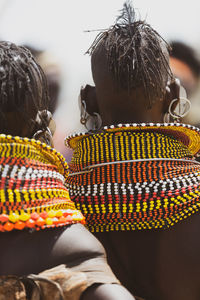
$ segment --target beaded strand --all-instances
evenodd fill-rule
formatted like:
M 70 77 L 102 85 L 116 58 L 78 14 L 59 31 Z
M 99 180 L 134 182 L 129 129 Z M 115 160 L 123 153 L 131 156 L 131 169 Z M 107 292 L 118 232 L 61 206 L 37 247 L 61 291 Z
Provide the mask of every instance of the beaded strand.
M 26 228 L 30 228 L 38 230 L 51 227 L 65 226 L 76 223 L 80 223 L 84 224 L 85 220 L 81 212 L 76 209 L 74 203 L 70 200 L 68 191 L 64 185 L 68 172 L 68 167 L 63 156 L 54 149 L 44 143 L 32 139 L 8 136 L 1 134 L 0 137 L 0 231 L 10 231 L 15 229 L 20 230 Z
M 121 162 L 117 164 L 97 166 L 90 172 L 83 174 L 78 174 L 67 178 L 67 185 L 71 197 L 75 202 L 77 207 L 85 215 L 88 227 L 92 232 L 116 230 L 138 230 L 160 228 L 167 228 L 188 217 L 200 210 L 200 166 L 192 162 L 192 156 L 200 150 L 200 132 L 191 126 L 183 125 L 179 126 L 155 124 L 140 124 L 140 126 L 127 124 L 126 126 L 122 125 L 106 127 L 102 132 L 95 134 L 76 135 L 67 139 L 67 143 L 74 148 L 74 154 L 70 166 L 71 173 L 80 171 L 88 166 L 109 162 Z M 144 158 L 164 158 L 185 159 L 185 161 L 152 161 L 134 162 L 122 163 L 123 160 L 143 159 Z M 192 141 L 194 135 L 196 140 Z M 187 127 L 188 131 L 183 130 Z

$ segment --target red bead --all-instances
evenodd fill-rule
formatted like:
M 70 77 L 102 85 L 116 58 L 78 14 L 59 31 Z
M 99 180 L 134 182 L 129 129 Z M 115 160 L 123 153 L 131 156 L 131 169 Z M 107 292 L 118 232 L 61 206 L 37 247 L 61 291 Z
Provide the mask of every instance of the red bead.
M 55 217 L 52 219 L 54 225 L 55 224 L 59 224 L 60 222 L 58 218 L 56 217 Z
M 41 212 L 40 215 L 41 218 L 46 219 L 48 217 L 48 213 L 45 211 L 43 212 Z
M 68 209 L 68 211 L 67 209 L 64 213 L 63 211 L 63 216 L 65 217 L 69 216 L 73 214 L 73 210 Z
M 35 212 L 31 214 L 31 218 L 34 220 L 36 220 L 41 216 L 37 213 Z

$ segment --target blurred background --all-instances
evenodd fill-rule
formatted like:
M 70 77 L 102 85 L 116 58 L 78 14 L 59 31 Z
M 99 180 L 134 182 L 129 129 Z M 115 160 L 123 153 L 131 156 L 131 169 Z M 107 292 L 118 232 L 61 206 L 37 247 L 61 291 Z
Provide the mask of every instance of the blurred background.
M 36 51 L 36 55 L 39 61 L 45 70 L 49 75 L 50 80 L 53 84 L 52 92 L 54 97 L 58 98 L 58 106 L 54 115 L 57 124 L 57 128 L 55 138 L 55 147 L 66 156 L 68 161 L 70 158 L 70 153 L 65 150 L 63 141 L 65 136 L 75 132 L 85 130 L 79 123 L 79 118 L 78 97 L 81 86 L 87 83 L 93 84 L 90 68 L 90 57 L 84 54 L 91 44 L 98 32 L 94 31 L 90 32 L 84 32 L 88 30 L 104 29 L 112 25 L 119 11 L 123 7 L 124 0 L 79 0 L 75 1 L 63 0 L 0 0 L 0 39 L 27 45 Z M 167 41 L 181 41 L 194 49 L 197 60 L 200 52 L 200 0 L 194 0 L 187 1 L 177 0 L 170 0 L 166 1 L 154 0 L 134 0 L 133 3 L 142 19 L 146 19 Z M 200 103 L 198 88 L 195 87 L 195 93 L 191 96 L 195 99 L 196 103 Z M 198 69 L 196 73 L 198 78 Z

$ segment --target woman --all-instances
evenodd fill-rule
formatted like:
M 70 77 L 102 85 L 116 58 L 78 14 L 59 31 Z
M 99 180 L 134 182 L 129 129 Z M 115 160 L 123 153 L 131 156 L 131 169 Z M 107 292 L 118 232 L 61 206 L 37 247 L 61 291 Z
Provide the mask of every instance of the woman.
M 74 203 L 70 200 L 68 192 L 64 184 L 68 173 L 67 166 L 62 155 L 52 148 L 52 132 L 53 127 L 51 116 L 48 110 L 49 100 L 45 76 L 41 69 L 27 49 L 7 42 L 0 42 L 0 127 L 1 131 L 0 140 L 0 205 L 0 241 L 1 245 L 0 254 L 0 277 L 1 296 L 8 300 L 10 296 L 10 291 L 17 295 L 18 299 L 23 299 L 28 292 L 28 298 L 35 299 L 38 292 L 43 299 L 134 299 L 131 295 L 121 286 L 106 263 L 105 252 L 101 245 L 84 227 L 84 217 L 75 207 Z M 21 281 L 14 277 L 5 277 L 10 274 L 22 277 Z M 31 273 L 40 273 L 39 276 L 26 276 Z
M 187 99 L 181 98 L 179 94 L 179 82 L 173 78 L 169 65 L 168 46 L 154 29 L 145 22 L 136 20 L 134 10 L 127 2 L 115 24 L 104 32 L 100 33 L 90 48 L 93 78 L 96 87 L 87 86 L 81 90 L 81 121 L 91 130 L 85 134 L 79 134 L 69 137 L 66 142 L 75 151 L 70 165 L 71 173 L 67 181 L 71 197 L 85 216 L 88 227 L 102 243 L 106 249 L 109 263 L 120 280 L 133 294 L 151 300 L 196 300 L 200 298 L 200 278 L 199 274 L 200 264 L 199 252 L 200 248 L 199 234 L 200 222 L 199 210 L 200 204 L 199 178 L 200 164 L 192 159 L 199 151 L 200 147 L 199 129 L 176 122 L 186 114 L 190 105 Z M 183 105 L 184 111 L 179 112 L 179 104 Z

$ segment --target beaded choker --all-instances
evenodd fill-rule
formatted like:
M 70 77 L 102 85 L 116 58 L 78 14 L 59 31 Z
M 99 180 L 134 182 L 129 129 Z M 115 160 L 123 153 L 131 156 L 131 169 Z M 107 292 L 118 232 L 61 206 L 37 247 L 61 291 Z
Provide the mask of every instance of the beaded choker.
M 68 174 L 67 164 L 61 154 L 54 149 L 39 141 L 32 139 L 8 136 L 1 134 L 0 137 L 0 231 L 10 231 L 14 229 L 21 230 L 25 228 L 31 228 L 37 230 L 52 227 L 64 226 L 76 223 L 84 223 L 84 217 L 75 207 L 74 203 L 70 200 L 68 192 L 64 184 L 64 182 Z
M 121 125 L 104 128 L 102 132 L 95 134 L 80 134 L 69 137 L 65 142 L 75 150 L 70 166 L 72 176 L 67 178 L 67 185 L 71 197 L 85 216 L 90 231 L 130 230 L 164 228 L 171 226 L 200 210 L 199 188 L 200 180 L 200 165 L 191 159 L 200 150 L 200 137 L 198 129 L 187 125 L 163 124 L 146 124 L 134 125 L 129 124 Z M 89 168 L 90 172 L 81 172 Z

